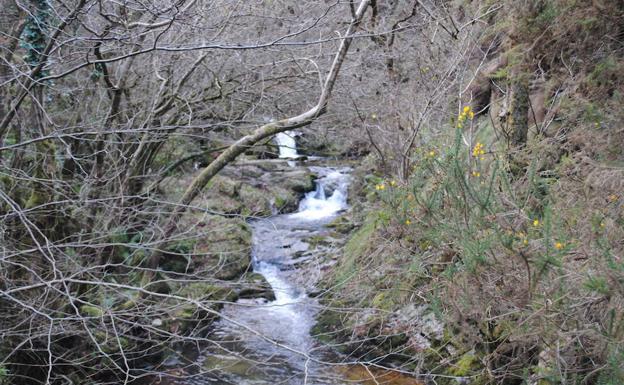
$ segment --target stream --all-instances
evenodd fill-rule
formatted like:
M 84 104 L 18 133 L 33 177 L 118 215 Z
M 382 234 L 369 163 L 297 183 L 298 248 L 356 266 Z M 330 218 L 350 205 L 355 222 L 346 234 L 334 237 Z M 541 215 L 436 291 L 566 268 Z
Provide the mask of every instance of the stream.
M 261 300 L 240 300 L 235 304 L 227 305 L 222 312 L 223 319 L 217 323 L 211 338 L 221 346 L 206 353 L 201 358 L 203 369 L 216 374 L 219 380 L 197 381 L 192 384 L 297 384 L 341 384 L 339 373 L 317 362 L 331 360 L 331 352 L 324 350 L 310 335 L 318 305 L 317 300 L 306 295 L 318 277 L 310 272 L 319 269 L 306 269 L 306 276 L 302 276 L 296 265 L 316 257 L 308 252 L 309 246 L 305 239 L 326 232 L 325 225 L 347 206 L 346 200 L 350 168 L 310 167 L 318 177 L 315 190 L 308 193 L 300 203 L 298 212 L 251 221 L 253 232 L 253 247 L 252 254 L 254 271 L 263 275 L 270 284 L 275 294 L 275 300 L 268 302 Z
M 313 237 L 326 237 L 330 233 L 325 226 L 347 207 L 347 195 L 351 169 L 347 167 L 328 167 L 308 166 L 316 176 L 315 190 L 308 193 L 300 202 L 298 211 L 290 214 L 283 214 L 251 221 L 252 233 L 252 263 L 254 271 L 264 276 L 274 291 L 275 300 L 269 301 L 262 299 L 242 299 L 223 308 L 221 320 L 216 323 L 213 331 L 209 337 L 212 342 L 194 361 L 201 369 L 201 374 L 184 379 L 183 385 L 267 385 L 271 384 L 298 385 L 306 384 L 317 385 L 374 384 L 380 383 L 370 376 L 371 372 L 362 365 L 343 365 L 343 361 L 351 361 L 325 347 L 310 335 L 319 307 L 318 300 L 307 295 L 319 279 L 322 266 L 316 266 L 324 259 L 318 257 L 324 250 L 313 250 L 307 241 Z M 293 137 L 281 133 L 276 139 L 280 147 L 280 158 L 284 158 L 292 166 L 298 156 Z M 381 384 L 414 384 L 417 382 L 388 381 L 388 371 L 383 371 Z

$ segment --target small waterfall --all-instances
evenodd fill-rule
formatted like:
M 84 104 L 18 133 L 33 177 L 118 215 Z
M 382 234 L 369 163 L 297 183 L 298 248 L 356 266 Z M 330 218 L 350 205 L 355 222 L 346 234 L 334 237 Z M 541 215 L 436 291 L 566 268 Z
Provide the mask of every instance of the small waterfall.
M 296 158 L 300 155 L 297 152 L 296 144 L 293 132 L 289 133 L 280 133 L 276 134 L 275 139 L 278 145 L 279 149 L 279 158 Z
M 340 170 L 321 168 L 310 168 L 314 171 L 323 175 L 316 180 L 316 189 L 306 194 L 304 198 L 299 205 L 299 211 L 290 217 L 302 219 L 316 220 L 332 216 L 341 210 L 347 208 L 347 200 L 348 174 L 343 173 L 348 171 L 348 169 Z M 334 190 L 328 198 L 325 189 Z

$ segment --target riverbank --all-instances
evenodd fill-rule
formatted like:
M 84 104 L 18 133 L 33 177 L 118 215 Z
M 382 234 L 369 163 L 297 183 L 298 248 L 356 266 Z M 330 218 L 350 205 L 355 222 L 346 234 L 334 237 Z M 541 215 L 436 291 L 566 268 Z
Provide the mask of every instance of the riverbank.
M 596 162 L 581 174 L 570 173 L 570 157 L 550 158 L 530 167 L 549 170 L 527 180 L 514 174 L 514 169 L 494 151 L 485 153 L 493 144 L 479 141 L 470 152 L 464 151 L 462 141 L 450 138 L 417 153 L 408 180 L 387 178 L 372 158 L 354 173 L 353 209 L 335 221 L 349 230 L 347 242 L 335 252 L 337 263 L 324 275 L 320 286 L 323 309 L 312 332 L 319 340 L 353 358 L 401 370 L 437 384 L 616 384 L 622 373 L 618 340 L 622 332 L 622 296 L 617 291 L 621 268 L 622 202 L 611 181 L 597 176 L 612 172 Z M 557 152 L 557 143 L 543 141 L 526 148 L 523 155 Z M 592 188 L 591 196 L 582 194 L 588 183 L 599 184 L 603 189 Z M 594 138 L 604 146 L 612 145 L 606 135 Z

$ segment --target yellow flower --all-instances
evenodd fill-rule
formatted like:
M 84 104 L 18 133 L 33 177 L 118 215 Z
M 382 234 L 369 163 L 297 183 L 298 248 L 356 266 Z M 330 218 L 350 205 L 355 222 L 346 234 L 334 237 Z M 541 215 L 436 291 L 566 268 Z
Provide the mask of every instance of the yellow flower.
M 536 218 L 533 222 L 533 226 L 536 227 L 538 227 L 540 225 L 540 221 L 537 219 Z
M 396 183 L 393 179 L 390 183 L 391 186 L 396 186 Z
M 408 218 L 406 221 L 405 219 L 405 224 L 408 225 L 412 224 L 411 223 L 411 222 Z
M 465 106 L 463 109 L 463 113 L 466 114 L 468 114 L 469 113 L 471 109 L 470 106 Z
M 380 184 L 379 186 L 379 190 L 384 190 L 385 189 L 385 185 L 384 184 Z
M 472 111 L 471 110 L 468 114 L 468 115 L 470 118 L 471 119 L 475 118 L 474 117 L 474 112 Z
M 557 250 L 559 250 L 563 249 L 564 245 L 560 242 L 556 242 L 554 246 Z
M 480 177 L 481 173 L 480 175 L 480 172 L 477 171 L 473 171 L 472 174 L 472 176 L 476 177 Z
M 600 224 L 600 228 L 603 228 L 604 229 L 606 225 L 604 224 L 606 223 L 602 222 Z
M 525 238 L 523 241 L 523 245 L 526 246 L 528 246 L 529 242 L 528 239 Z
M 479 142 L 477 142 L 474 147 L 472 151 L 472 155 L 475 157 L 478 157 L 485 154 L 485 149 L 483 144 Z
M 372 119 L 377 119 L 377 114 L 373 113 L 371 116 Z
M 435 150 L 431 150 L 431 152 L 430 150 L 428 154 L 429 156 L 430 157 L 435 157 L 436 153 Z

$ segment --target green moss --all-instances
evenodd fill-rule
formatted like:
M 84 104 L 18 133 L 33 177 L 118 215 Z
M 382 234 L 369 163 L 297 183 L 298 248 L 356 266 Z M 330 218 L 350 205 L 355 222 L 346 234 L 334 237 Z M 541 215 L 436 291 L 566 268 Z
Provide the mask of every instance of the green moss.
M 251 256 L 251 230 L 244 220 L 236 218 L 211 217 L 208 222 L 206 227 L 212 229 L 202 237 L 198 239 L 197 244 L 193 251 L 193 263 L 206 269 L 213 270 L 216 278 L 226 280 L 238 278 L 246 271 L 250 270 Z
M 504 80 L 508 78 L 509 76 L 509 67 L 503 67 L 498 70 L 491 75 L 490 78 L 496 80 Z
M 375 296 L 371 302 L 372 307 L 376 308 L 377 309 L 389 310 L 392 308 L 391 303 L 386 292 L 381 292 L 376 295 Z
M 610 85 L 614 79 L 620 71 L 622 66 L 617 61 L 614 56 L 608 56 L 607 58 L 597 63 L 594 68 L 592 72 L 588 75 L 588 80 L 592 85 L 600 87 L 601 86 Z
M 373 235 L 377 225 L 376 225 L 378 216 L 376 212 L 375 212 L 368 215 L 364 223 L 353 235 L 349 240 L 344 247 L 344 257 L 336 267 L 335 272 L 336 270 L 335 280 L 338 287 L 346 283 L 347 281 L 359 267 L 357 265 L 357 259 L 362 256 L 365 252 L 373 247 Z
M 472 351 L 466 353 L 449 369 L 449 373 L 456 376 L 462 377 L 470 375 L 479 368 L 479 361 L 476 355 Z
M 328 224 L 327 227 L 333 229 L 339 233 L 346 234 L 350 232 L 355 226 L 351 220 L 344 215 L 341 215 Z
M 46 198 L 43 193 L 35 189 L 31 192 L 31 194 L 28 200 L 25 205 L 25 209 L 30 209 L 36 207 L 45 203 L 46 199 Z
M 206 282 L 194 282 L 183 286 L 179 292 L 179 295 L 190 299 L 197 300 L 233 301 L 236 300 L 236 294 L 232 289 Z
M 311 335 L 313 336 L 322 342 L 327 343 L 331 343 L 335 341 L 338 333 L 345 332 L 344 325 L 344 320 L 345 314 L 342 312 L 334 310 L 328 308 L 328 309 L 322 311 L 317 317 L 316 322 L 311 331 Z M 335 308 L 339 308 L 347 305 L 340 303 L 335 303 L 335 302 L 330 305 Z M 345 348 L 345 345 L 339 345 L 338 350 Z
M 276 196 L 275 199 L 275 206 L 278 208 L 284 207 L 288 202 L 289 201 L 285 198 L 281 196 Z
M 244 208 L 253 215 L 260 216 L 268 216 L 272 214 L 267 192 L 249 185 L 247 184 L 243 184 L 240 189 L 239 194 L 239 198 Z
M 346 257 L 356 257 L 363 254 L 367 249 L 371 247 L 372 236 L 376 228 L 377 223 L 378 213 L 375 212 L 368 215 L 363 224 L 353 235 L 344 247 Z
M 212 186 L 217 192 L 233 198 L 237 197 L 241 187 L 241 183 L 233 180 L 230 178 L 222 176 L 218 176 L 213 179 L 213 184 Z
M 81 314 L 91 317 L 102 317 L 104 313 L 102 309 L 96 306 L 88 305 L 81 305 L 80 310 Z

